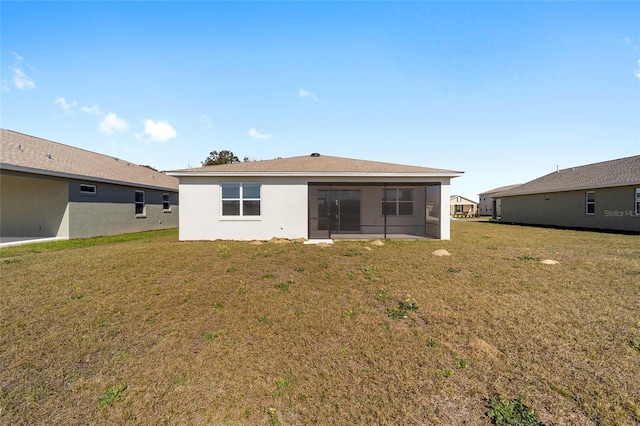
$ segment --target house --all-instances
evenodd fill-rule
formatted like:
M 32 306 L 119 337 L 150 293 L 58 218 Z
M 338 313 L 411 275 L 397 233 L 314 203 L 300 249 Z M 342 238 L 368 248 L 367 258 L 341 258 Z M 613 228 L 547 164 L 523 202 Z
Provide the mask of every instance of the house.
M 47 238 L 68 239 L 110 235 L 174 227 L 178 227 L 178 180 L 148 168 L 120 159 L 0 128 L 0 242 L 5 243 Z
M 455 195 L 450 197 L 450 217 L 474 217 L 477 215 L 478 207 L 478 203 L 474 201 L 459 195 Z
M 506 191 L 494 194 L 494 198 L 499 198 L 502 202 L 500 222 L 561 227 L 619 231 L 636 233 L 640 233 L 640 155 L 559 170 Z
M 514 188 L 521 184 L 515 184 L 513 185 L 509 185 L 496 188 L 479 194 L 479 206 L 478 210 L 480 216 L 494 216 L 493 212 L 496 211 L 496 217 L 499 217 L 500 215 L 501 204 L 500 199 L 494 199 L 493 195 L 499 192 L 502 192 Z
M 450 224 L 445 212 L 449 209 L 449 179 L 461 176 L 463 172 L 328 156 L 315 153 L 305 156 L 211 166 L 167 172 L 180 179 L 181 212 L 179 230 L 181 240 L 266 240 L 274 237 L 292 239 L 366 238 L 395 237 L 427 237 L 450 239 Z

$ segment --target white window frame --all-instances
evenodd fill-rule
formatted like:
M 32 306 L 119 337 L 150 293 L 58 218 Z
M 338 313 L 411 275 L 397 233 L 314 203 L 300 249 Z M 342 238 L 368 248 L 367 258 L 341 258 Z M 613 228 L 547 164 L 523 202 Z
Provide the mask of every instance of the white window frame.
M 635 204 L 634 202 L 635 208 L 635 214 L 636 216 L 640 216 L 640 188 L 635 188 Z
M 146 217 L 146 211 L 145 192 L 142 190 L 135 190 L 134 195 L 134 204 L 135 210 L 134 210 L 136 219 L 137 218 L 142 218 Z M 142 194 L 142 201 L 138 201 L 138 194 Z M 142 206 L 141 211 L 141 213 L 138 213 L 139 208 L 137 207 Z
M 80 184 L 80 194 L 85 195 L 90 195 L 94 196 L 97 195 L 97 187 L 96 185 L 88 184 Z M 92 190 L 87 191 L 87 190 L 82 188 L 92 188 Z
M 596 205 L 595 191 L 586 191 L 585 194 L 585 214 L 589 216 L 591 216 L 595 215 L 595 203 Z M 589 194 L 593 194 L 593 201 L 589 201 Z M 593 212 L 589 212 L 589 207 L 593 205 Z
M 259 182 L 222 182 L 220 185 L 220 218 L 224 220 L 261 220 L 263 210 L 262 195 L 262 184 Z M 260 213 L 257 215 L 249 215 L 244 213 L 244 201 L 259 201 L 259 209 Z M 239 202 L 239 214 L 235 215 L 224 214 L 224 201 L 235 201 Z M 223 197 L 223 185 L 238 185 L 239 189 L 239 197 Z M 244 197 L 244 185 L 258 185 L 260 193 L 260 197 Z
M 163 193 L 162 196 L 163 212 L 166 213 L 170 213 L 171 211 L 171 194 L 169 193 Z
M 391 216 L 397 216 L 406 217 L 413 216 L 415 211 L 415 205 L 414 188 L 406 187 L 387 187 L 382 189 L 382 215 Z M 412 208 L 410 214 L 400 214 L 400 204 L 411 204 Z M 400 191 L 407 190 L 411 191 L 411 200 L 409 201 L 400 200 Z M 396 195 L 395 200 L 390 201 L 386 199 L 386 191 L 396 191 Z M 385 204 L 395 204 L 395 213 L 386 213 Z

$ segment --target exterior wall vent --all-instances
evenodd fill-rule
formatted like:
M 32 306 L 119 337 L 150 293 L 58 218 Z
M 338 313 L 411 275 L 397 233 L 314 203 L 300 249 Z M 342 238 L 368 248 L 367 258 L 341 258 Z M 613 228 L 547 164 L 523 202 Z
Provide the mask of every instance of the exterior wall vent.
M 314 153 L 313 153 L 309 156 L 314 157 L 319 157 L 320 155 L 320 154 L 316 152 Z

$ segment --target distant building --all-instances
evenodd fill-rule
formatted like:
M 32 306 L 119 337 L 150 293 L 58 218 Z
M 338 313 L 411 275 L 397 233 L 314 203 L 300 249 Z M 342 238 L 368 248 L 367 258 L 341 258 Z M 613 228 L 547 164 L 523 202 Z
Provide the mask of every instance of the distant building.
M 450 217 L 473 217 L 477 215 L 478 209 L 478 203 L 474 201 L 459 195 L 454 195 L 450 197 Z
M 500 215 L 500 199 L 494 199 L 493 195 L 499 192 L 509 190 L 516 187 L 521 184 L 514 184 L 493 189 L 479 194 L 479 216 L 493 216 L 494 209 L 496 212 L 496 216 L 499 217 Z
M 563 227 L 620 231 L 640 233 L 640 155 L 559 170 L 508 190 L 494 194 L 494 198 L 499 198 L 502 204 L 499 222 Z
M 5 129 L 0 129 L 1 156 L 0 161 L 0 242 L 9 244 L 27 240 L 52 238 L 63 239 L 82 238 L 178 227 L 178 180 L 157 171 L 119 159 Z

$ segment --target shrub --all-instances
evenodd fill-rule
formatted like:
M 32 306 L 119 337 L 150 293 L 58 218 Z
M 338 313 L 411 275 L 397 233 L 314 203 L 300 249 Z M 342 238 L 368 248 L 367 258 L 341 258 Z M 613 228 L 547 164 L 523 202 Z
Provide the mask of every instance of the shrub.
M 533 410 L 526 406 L 518 397 L 510 401 L 500 395 L 496 397 L 492 397 L 489 401 L 491 408 L 487 415 L 493 422 L 496 425 L 534 426 L 546 426 L 537 420 Z

